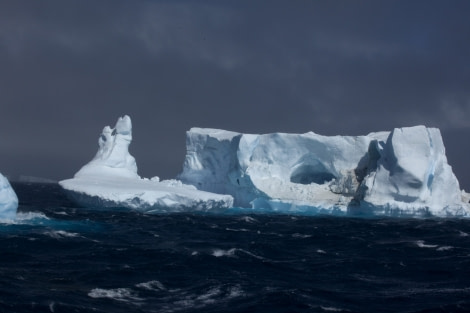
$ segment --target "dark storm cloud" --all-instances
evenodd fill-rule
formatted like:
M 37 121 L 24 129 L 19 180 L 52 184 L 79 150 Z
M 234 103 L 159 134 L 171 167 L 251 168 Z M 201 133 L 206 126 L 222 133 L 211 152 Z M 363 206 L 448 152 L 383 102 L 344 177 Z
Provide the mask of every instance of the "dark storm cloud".
M 470 186 L 467 162 L 470 152 L 464 143 L 470 132 L 470 61 L 470 23 L 466 15 L 470 8 L 467 1 L 339 1 L 331 2 L 279 1 L 12 1 L 0 3 L 0 170 L 9 175 L 25 174 L 62 179 L 69 177 L 95 154 L 98 136 L 103 126 L 114 123 L 118 116 L 130 114 L 134 123 L 134 141 L 130 149 L 138 162 L 141 175 L 172 177 L 180 171 L 184 156 L 186 130 L 193 126 L 221 128 L 245 132 L 304 132 L 312 130 L 324 134 L 359 134 L 418 124 L 441 127 L 450 160 L 464 188 Z

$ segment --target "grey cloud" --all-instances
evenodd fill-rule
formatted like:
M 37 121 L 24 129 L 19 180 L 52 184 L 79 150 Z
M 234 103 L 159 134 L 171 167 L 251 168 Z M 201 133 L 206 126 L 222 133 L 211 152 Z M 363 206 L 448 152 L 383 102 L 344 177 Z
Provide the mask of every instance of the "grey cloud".
M 470 186 L 469 167 L 465 161 L 470 156 L 470 149 L 458 147 L 458 142 L 464 142 L 469 131 L 470 65 L 470 23 L 465 15 L 470 6 L 466 1 L 453 1 L 452 5 L 431 1 L 350 2 L 260 1 L 99 1 L 43 1 L 39 2 L 15 1 L 0 4 L 0 155 L 1 171 L 15 175 L 23 174 L 59 178 L 69 177 L 95 154 L 97 137 L 103 126 L 114 123 L 118 116 L 130 114 L 134 123 L 134 141 L 130 149 L 137 159 L 141 175 L 171 177 L 180 171 L 184 156 L 185 131 L 193 126 L 222 128 L 245 132 L 304 132 L 312 130 L 324 134 L 359 134 L 418 124 L 441 127 L 448 147 L 448 154 L 463 185 Z

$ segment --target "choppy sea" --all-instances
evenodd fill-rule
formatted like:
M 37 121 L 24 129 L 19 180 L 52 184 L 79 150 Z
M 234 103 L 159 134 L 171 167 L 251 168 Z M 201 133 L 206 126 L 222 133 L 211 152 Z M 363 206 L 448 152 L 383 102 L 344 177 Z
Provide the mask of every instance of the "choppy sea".
M 14 188 L 21 200 L 17 222 L 0 223 L 0 312 L 466 312 L 470 311 L 470 219 L 355 218 L 320 216 L 298 216 L 236 213 L 236 208 L 226 215 L 179 214 L 148 215 L 126 210 L 98 210 L 78 208 L 67 200 L 57 184 L 15 184 Z

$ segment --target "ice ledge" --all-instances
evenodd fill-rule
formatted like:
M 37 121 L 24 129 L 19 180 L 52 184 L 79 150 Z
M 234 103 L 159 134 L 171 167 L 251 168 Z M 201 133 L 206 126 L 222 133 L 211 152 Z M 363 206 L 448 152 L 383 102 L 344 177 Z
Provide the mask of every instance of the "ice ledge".
M 61 181 L 60 184 L 66 191 L 68 196 L 74 201 L 82 206 L 92 208 L 126 208 L 143 212 L 148 213 L 187 212 L 207 212 L 218 211 L 233 206 L 233 198 L 228 195 L 220 195 L 197 190 L 194 186 L 188 185 L 172 180 L 159 182 L 145 179 L 133 179 L 112 177 L 100 178 L 86 178 L 80 177 Z
M 229 195 L 221 195 L 198 190 L 193 186 L 175 180 L 159 181 L 158 177 L 151 179 L 141 178 L 137 173 L 137 165 L 133 156 L 129 153 L 128 149 L 132 139 L 132 124 L 129 115 L 118 119 L 115 128 L 105 126 L 98 140 L 99 146 L 98 151 L 93 159 L 79 170 L 72 179 L 63 180 L 59 182 L 72 200 L 84 207 L 103 208 L 126 208 L 149 213 L 192 211 L 216 211 L 233 206 L 233 197 Z

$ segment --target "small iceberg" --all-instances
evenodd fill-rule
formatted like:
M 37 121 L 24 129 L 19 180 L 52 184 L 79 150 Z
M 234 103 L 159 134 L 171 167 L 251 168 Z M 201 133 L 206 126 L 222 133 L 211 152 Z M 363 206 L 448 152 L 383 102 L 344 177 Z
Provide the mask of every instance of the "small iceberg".
M 0 220 L 15 220 L 18 206 L 18 199 L 16 194 L 10 184 L 7 178 L 0 174 Z

